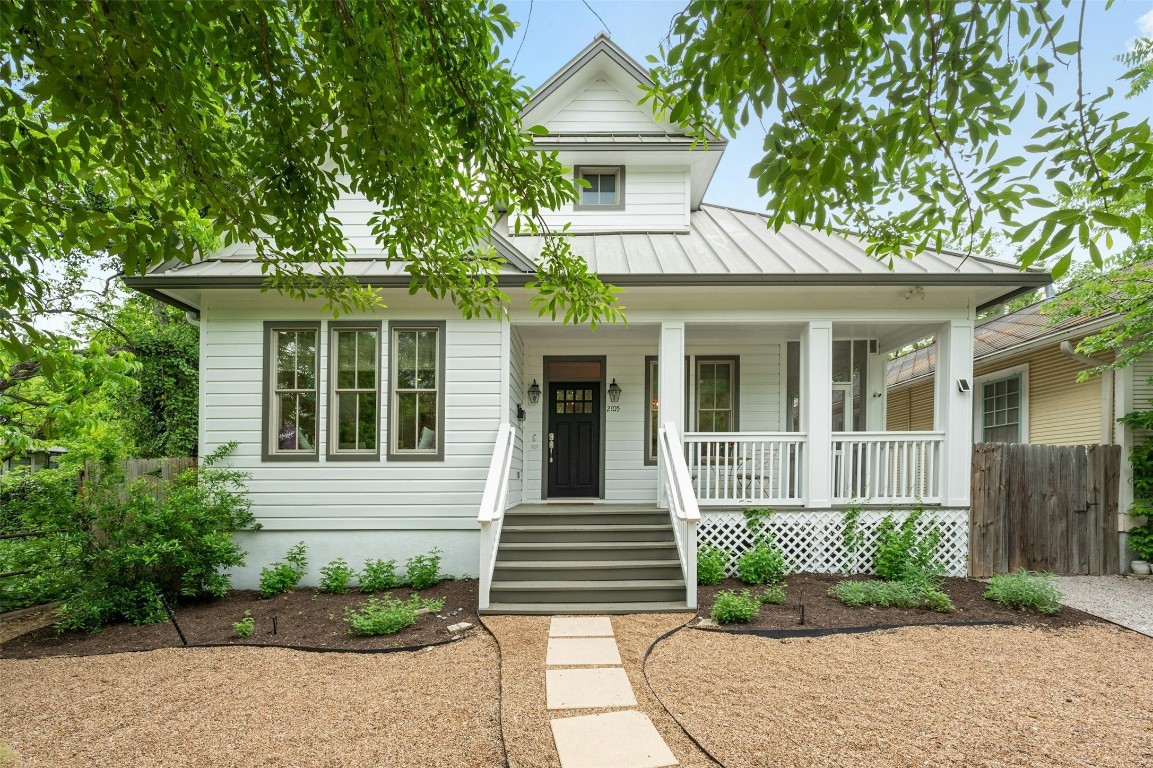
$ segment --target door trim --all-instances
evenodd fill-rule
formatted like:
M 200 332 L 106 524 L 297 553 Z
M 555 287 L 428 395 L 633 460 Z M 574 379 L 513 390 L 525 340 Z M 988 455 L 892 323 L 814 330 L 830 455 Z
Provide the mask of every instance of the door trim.
M 542 363 L 543 391 L 547 394 L 550 390 L 549 363 L 556 361 L 594 361 L 600 363 L 601 375 L 599 379 L 587 379 L 597 383 L 600 393 L 599 436 L 599 496 L 591 497 L 575 497 L 581 499 L 605 499 L 605 465 L 607 421 L 605 417 L 607 409 L 607 394 L 605 384 L 607 369 L 607 355 L 544 355 Z M 550 498 L 548 492 L 548 471 L 547 464 L 548 442 L 547 438 L 549 413 L 547 407 L 541 409 L 541 433 L 543 437 L 541 441 L 540 467 L 541 499 L 547 502 Z M 579 378 L 565 377 L 565 381 L 580 381 Z

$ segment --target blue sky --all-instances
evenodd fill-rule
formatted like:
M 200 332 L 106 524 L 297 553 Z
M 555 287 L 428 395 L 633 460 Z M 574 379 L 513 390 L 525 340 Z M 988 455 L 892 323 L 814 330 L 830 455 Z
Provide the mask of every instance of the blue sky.
M 527 0 L 506 1 L 511 17 L 521 25 L 503 50 L 510 60 L 519 52 L 514 70 L 530 86 L 537 87 L 603 30 L 599 14 L 615 42 L 643 64 L 645 55 L 654 54 L 667 34 L 671 19 L 685 4 L 658 0 L 587 0 L 595 14 L 579 0 L 535 0 L 531 4 L 532 17 L 528 25 L 530 4 Z M 1085 87 L 1093 95 L 1103 94 L 1125 70 L 1116 60 L 1137 36 L 1153 36 L 1153 0 L 1118 0 L 1107 10 L 1105 0 L 1089 0 L 1086 14 Z M 754 122 L 730 143 L 705 199 L 709 202 L 754 210 L 764 210 L 753 181 L 747 177 L 749 168 L 760 158 L 763 132 Z M 1059 97 L 1048 99 L 1051 105 L 1076 99 L 1076 70 L 1071 68 L 1051 74 Z M 1153 119 L 1153 98 L 1123 100 L 1124 83 L 1114 99 L 1116 111 L 1128 111 L 1137 119 Z M 1020 146 L 1028 142 L 1033 126 L 1029 126 L 1013 137 Z M 1061 37 L 1072 36 L 1077 21 L 1076 16 L 1067 20 Z M 1002 141 L 1002 152 L 1006 157 L 1012 149 L 1011 142 Z M 1073 2 L 1070 12 L 1079 12 L 1079 3 Z

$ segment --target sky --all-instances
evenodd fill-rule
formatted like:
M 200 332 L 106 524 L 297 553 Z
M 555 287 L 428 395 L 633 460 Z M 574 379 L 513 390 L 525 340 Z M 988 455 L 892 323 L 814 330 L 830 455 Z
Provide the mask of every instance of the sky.
M 669 30 L 670 20 L 686 3 L 656 0 L 574 0 L 505 0 L 512 19 L 521 25 L 502 50 L 511 61 L 515 57 L 514 72 L 523 77 L 527 85 L 536 88 L 588 44 L 599 31 L 607 31 L 614 42 L 643 64 L 646 55 L 656 55 Z M 1137 119 L 1153 119 L 1153 93 L 1142 99 L 1123 99 L 1125 85 L 1116 85 L 1125 68 L 1116 59 L 1138 37 L 1153 36 L 1153 0 L 1117 0 L 1108 9 L 1105 0 L 1089 0 L 1086 12 L 1085 87 L 1090 99 L 1105 92 L 1112 85 L 1119 91 L 1112 101 L 1116 111 L 1128 111 Z M 705 198 L 706 202 L 755 211 L 765 210 L 748 171 L 762 155 L 763 130 L 754 122 L 731 140 Z M 1072 65 L 1066 70 L 1051 73 L 1058 97 L 1049 99 L 1051 106 L 1076 99 L 1076 70 Z M 1035 127 L 1027 125 L 1009 141 L 1002 141 L 1000 156 L 1010 156 L 1014 142 L 1023 147 Z M 1076 16 L 1066 21 L 1061 37 L 1069 36 L 1076 28 Z M 1079 13 L 1080 4 L 1074 0 L 1070 10 Z M 1033 114 L 1029 105 L 1023 113 Z

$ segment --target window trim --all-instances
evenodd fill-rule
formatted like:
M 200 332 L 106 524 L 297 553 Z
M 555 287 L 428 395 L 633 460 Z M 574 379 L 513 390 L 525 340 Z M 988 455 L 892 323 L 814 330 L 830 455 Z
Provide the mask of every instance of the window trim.
M 731 432 L 740 432 L 740 355 L 698 355 L 694 357 L 693 370 L 694 375 L 692 384 L 693 400 L 692 412 L 695 431 L 701 432 L 699 420 L 700 412 L 700 396 L 699 387 L 701 379 L 700 374 L 700 366 L 702 362 L 707 363 L 727 362 L 733 365 L 733 379 L 731 411 L 733 415 Z
M 578 200 L 574 202 L 573 211 L 623 211 L 625 207 L 625 165 L 590 165 L 582 166 L 578 165 L 573 168 L 574 184 L 577 188 Z M 584 188 L 575 183 L 585 173 L 597 173 L 606 174 L 612 172 L 617 175 L 617 201 L 611 205 L 597 204 L 588 204 L 581 202 Z
M 642 447 L 643 457 L 643 465 L 648 466 L 656 466 L 658 462 L 656 455 L 650 458 L 648 454 L 648 448 L 652 440 L 651 403 L 649 396 L 653 386 L 652 373 L 652 365 L 658 362 L 658 377 L 659 375 L 659 355 L 645 355 L 644 360 L 645 369 L 644 376 L 645 385 L 643 409 L 644 415 L 644 442 Z M 685 355 L 684 362 L 684 393 L 685 425 L 689 424 L 690 410 L 690 402 L 689 397 L 691 390 L 691 359 L 689 355 Z
M 1029 364 L 1025 363 L 1019 365 L 993 371 L 974 377 L 973 398 L 973 442 L 985 442 L 983 418 L 984 386 L 989 383 L 1020 376 L 1019 435 L 1019 442 L 1023 444 L 1029 443 Z
M 261 460 L 267 462 L 319 462 L 320 450 L 319 442 L 325 433 L 321 426 L 322 383 L 320 379 L 321 366 L 320 362 L 324 352 L 321 321 L 264 321 L 263 329 L 262 416 L 261 420 L 262 432 Z M 274 448 L 274 438 L 272 420 L 273 399 L 271 390 L 274 383 L 272 372 L 273 354 L 272 335 L 275 331 L 310 330 L 316 332 L 316 356 L 314 364 L 314 377 L 317 395 L 316 412 L 317 425 L 316 434 L 316 444 L 312 451 L 277 452 Z
M 383 321 L 349 321 L 328 321 L 327 338 L 328 359 L 326 457 L 326 461 L 379 461 L 381 456 L 381 444 L 384 433 L 381 428 L 383 363 L 382 351 L 383 339 Z M 337 379 L 338 347 L 335 343 L 337 332 L 358 331 L 373 331 L 377 332 L 376 359 L 377 372 L 376 381 L 376 401 L 375 418 L 377 426 L 377 438 L 375 450 L 362 450 L 342 449 L 338 448 L 339 416 L 337 404 Z
M 445 415 L 447 324 L 445 320 L 429 321 L 414 321 L 393 320 L 388 322 L 388 388 L 387 392 L 388 416 L 385 433 L 388 461 L 410 461 L 443 462 L 447 433 Z M 437 423 L 438 427 L 437 446 L 435 451 L 422 451 L 415 449 L 401 451 L 395 448 L 394 438 L 397 434 L 397 405 L 399 400 L 396 396 L 395 386 L 398 357 L 396 353 L 395 335 L 399 331 L 415 331 L 420 330 L 438 330 L 437 368 Z

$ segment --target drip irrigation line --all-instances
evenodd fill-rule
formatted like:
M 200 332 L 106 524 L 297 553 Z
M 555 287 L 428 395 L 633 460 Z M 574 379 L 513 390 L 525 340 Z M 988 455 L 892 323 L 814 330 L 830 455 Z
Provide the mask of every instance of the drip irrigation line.
M 716 765 L 722 768 L 727 768 L 720 760 L 707 749 L 700 742 L 668 708 L 652 686 L 647 670 L 647 664 L 652 653 L 657 645 L 678 632 L 689 627 L 689 624 L 697 619 L 695 615 L 689 621 L 666 632 L 653 641 L 648 648 L 642 660 L 642 673 L 649 691 L 660 706 L 677 725 L 693 744 Z
M 426 644 L 386 648 L 375 648 L 365 649 L 320 647 L 265 643 L 192 643 L 182 646 L 164 646 L 149 648 L 96 652 L 77 655 L 64 653 L 53 656 L 46 655 L 30 657 L 8 657 L 0 655 L 0 658 L 81 658 L 93 656 L 107 656 L 111 655 L 144 653 L 161 650 L 174 649 L 182 650 L 187 649 L 244 648 L 278 649 L 312 653 L 384 654 L 404 652 L 414 652 L 462 641 L 467 638 L 467 634 L 455 639 L 451 638 Z
M 497 715 L 504 761 L 504 768 L 511 768 L 511 764 L 509 759 L 503 721 L 503 661 L 501 645 L 499 639 L 487 625 L 478 612 L 477 617 L 480 624 L 496 643 L 498 654 L 498 668 L 497 672 L 498 680 Z
M 1016 626 L 1016 622 L 1007 620 L 984 621 L 975 620 L 969 621 L 887 624 L 868 625 L 848 627 L 833 627 L 802 629 L 732 629 L 724 627 L 692 628 L 707 632 L 721 632 L 729 634 L 754 636 L 775 639 L 808 638 L 847 634 L 858 634 L 893 629 L 923 627 L 980 626 Z

